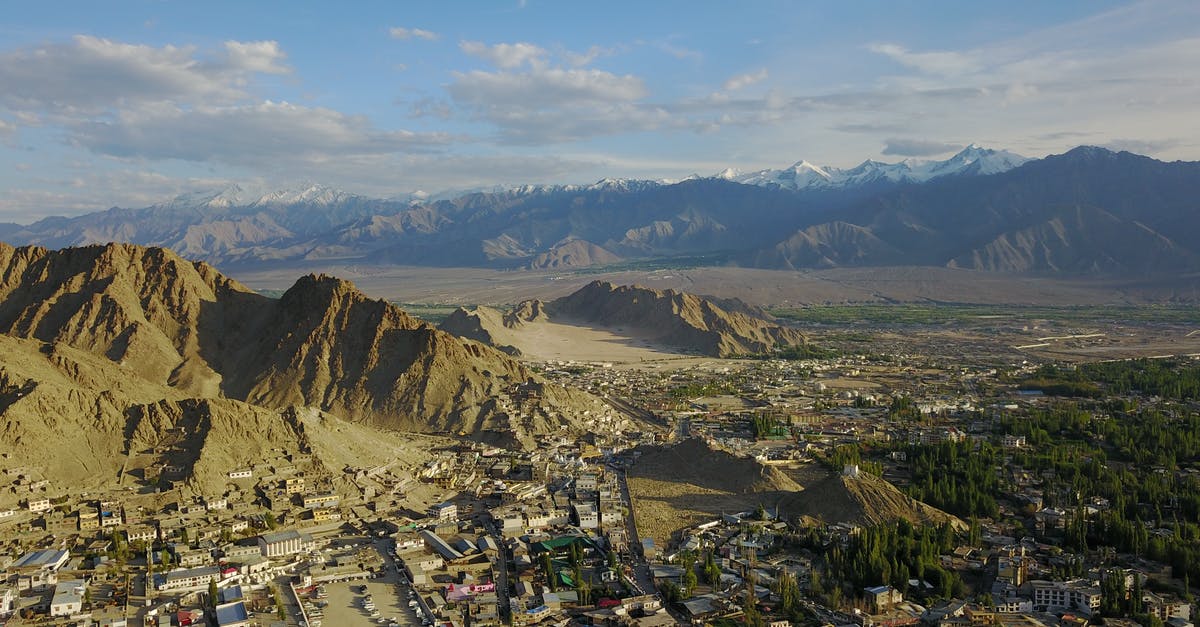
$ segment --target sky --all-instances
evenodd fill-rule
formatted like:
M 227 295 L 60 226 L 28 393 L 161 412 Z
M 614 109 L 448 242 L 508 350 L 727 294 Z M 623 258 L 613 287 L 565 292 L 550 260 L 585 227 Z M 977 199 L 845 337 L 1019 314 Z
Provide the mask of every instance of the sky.
M 1170 160 L 1200 160 L 1200 3 L 1193 0 L 1132 2 L 1076 1 L 688 1 L 309 2 L 123 1 L 108 3 L 51 1 L 9 5 L 0 27 L 0 221 L 27 223 L 51 215 L 74 215 L 115 206 L 142 207 L 186 193 L 237 185 L 266 190 L 321 184 L 376 197 L 531 183 L 583 183 L 610 177 L 653 179 L 715 174 L 724 169 L 782 168 L 800 160 L 846 168 L 866 160 L 943 159 L 970 142 L 1037 157 L 1096 144 Z

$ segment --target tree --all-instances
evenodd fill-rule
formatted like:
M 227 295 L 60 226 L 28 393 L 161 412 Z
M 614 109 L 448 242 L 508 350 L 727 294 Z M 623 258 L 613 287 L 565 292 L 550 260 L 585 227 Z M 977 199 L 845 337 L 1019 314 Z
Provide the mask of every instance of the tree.
M 706 553 L 703 569 L 704 581 L 711 586 L 715 586 L 720 582 L 721 568 L 717 565 L 714 554 L 711 550 Z
M 275 530 L 278 525 L 277 519 L 272 512 L 267 512 L 264 516 L 264 521 L 266 525 L 269 530 Z
M 681 600 L 681 594 L 680 587 L 673 582 L 664 580 L 659 586 L 659 591 L 665 603 L 675 603 Z
M 217 584 L 215 580 L 211 580 L 209 583 L 208 590 L 209 603 L 215 607 L 217 604 L 218 592 L 218 588 Z
M 557 591 L 557 577 L 553 566 L 553 562 L 550 553 L 547 551 L 542 554 L 541 563 L 544 576 L 552 592 Z

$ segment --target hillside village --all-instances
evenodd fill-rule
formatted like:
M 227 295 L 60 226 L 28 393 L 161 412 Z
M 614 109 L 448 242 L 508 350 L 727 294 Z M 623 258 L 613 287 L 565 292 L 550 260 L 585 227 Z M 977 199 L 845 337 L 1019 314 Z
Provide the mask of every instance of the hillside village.
M 462 439 L 430 438 L 425 457 L 369 467 L 324 468 L 307 450 L 279 450 L 249 466 L 228 468 L 223 490 L 196 496 L 168 463 L 142 475 L 142 486 L 85 494 L 48 481 L 16 459 L 3 459 L 0 490 L 17 505 L 0 513 L 1 614 L 10 624 L 119 625 L 501 625 L 819 624 L 872 626 L 1082 625 L 1098 620 L 1120 625 L 1117 613 L 1179 627 L 1192 625 L 1187 563 L 1172 569 L 1170 557 L 1099 547 L 1071 531 L 1097 524 L 1114 506 L 1110 498 L 1068 491 L 1053 471 L 1017 464 L 1037 436 L 1013 422 L 1056 407 L 1056 396 L 1019 389 L 1010 382 L 1035 373 L 1034 365 L 1017 365 L 1000 376 L 992 366 L 945 368 L 919 362 L 899 371 L 864 355 L 822 360 L 700 360 L 684 370 L 577 362 L 539 363 L 542 375 L 635 407 L 650 417 L 641 431 L 598 414 L 589 436 L 546 436 L 538 449 L 520 452 Z M 922 504 L 910 496 L 930 479 L 916 473 L 917 456 L 970 451 L 1005 459 L 986 505 L 966 507 L 932 487 Z M 1189 465 L 1158 470 L 1195 483 L 1199 471 Z M 1182 533 L 1162 516 L 1149 535 Z M 748 467 L 763 482 L 728 483 Z M 793 497 L 767 499 L 782 487 Z

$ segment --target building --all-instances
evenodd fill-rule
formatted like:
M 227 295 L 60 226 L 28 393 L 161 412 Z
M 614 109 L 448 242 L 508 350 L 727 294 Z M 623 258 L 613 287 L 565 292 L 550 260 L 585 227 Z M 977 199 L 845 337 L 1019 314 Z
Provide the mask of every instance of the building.
M 307 509 L 328 508 L 337 507 L 340 499 L 338 495 L 333 493 L 321 493 L 319 494 L 313 494 L 304 496 L 302 500 L 303 507 Z
M 37 513 L 47 511 L 53 508 L 48 498 L 43 498 L 41 499 L 29 499 L 26 506 L 31 513 Z
M 154 575 L 155 589 L 161 591 L 198 589 L 203 589 L 211 582 L 219 582 L 221 575 L 221 569 L 216 566 L 204 566 L 199 568 L 178 569 L 163 573 Z
M 78 513 L 78 527 L 80 531 L 85 531 L 96 530 L 100 528 L 100 517 L 98 511 L 91 509 L 81 509 Z
M 305 488 L 305 479 L 301 477 L 292 477 L 284 480 L 283 484 L 284 490 L 287 495 L 300 494 L 304 492 Z
M 311 536 L 294 530 L 287 530 L 273 533 L 264 534 L 258 538 L 258 542 L 262 556 L 270 558 L 290 555 L 308 550 L 314 544 Z
M 215 606 L 215 616 L 217 627 L 248 627 L 250 624 L 249 615 L 245 606 L 244 602 L 240 600 Z
M 1164 622 L 1174 619 L 1180 619 L 1191 622 L 1191 604 L 1176 598 L 1172 598 L 1146 591 L 1143 594 L 1143 602 L 1147 613 L 1154 615 Z
M 236 480 L 239 479 L 247 479 L 252 478 L 254 472 L 250 469 L 238 469 L 240 470 L 235 470 L 228 473 L 228 478 Z
M 458 508 L 456 504 L 446 501 L 432 506 L 429 511 L 429 516 L 440 521 L 453 521 L 458 519 Z
M 1003 437 L 1003 444 L 1004 448 L 1022 448 L 1026 446 L 1026 440 L 1025 436 L 1020 436 L 1008 434 Z
M 902 594 L 896 589 L 889 585 L 864 588 L 865 595 L 874 613 L 881 613 L 886 611 L 903 600 Z
M 595 529 L 599 527 L 599 516 L 594 507 L 588 504 L 576 504 L 572 506 L 573 513 L 578 525 L 582 529 Z
M 460 559 L 464 556 L 452 547 L 443 539 L 434 532 L 427 530 L 422 530 L 419 534 L 424 541 L 427 547 L 438 554 L 447 561 L 452 561 Z
M 0 618 L 7 617 L 16 611 L 16 602 L 18 597 L 17 592 L 13 587 L 0 587 Z
M 1102 594 L 1100 588 L 1091 581 L 1083 580 L 1075 580 L 1066 582 L 1037 580 L 1031 582 L 1033 593 L 1033 603 L 1036 610 L 1043 611 L 1068 610 L 1079 610 L 1090 613 L 1098 609 L 1101 604 Z
M 86 588 L 86 582 L 81 580 L 67 580 L 56 584 L 50 606 L 50 615 L 55 617 L 60 616 L 70 616 L 82 612 L 83 600 Z

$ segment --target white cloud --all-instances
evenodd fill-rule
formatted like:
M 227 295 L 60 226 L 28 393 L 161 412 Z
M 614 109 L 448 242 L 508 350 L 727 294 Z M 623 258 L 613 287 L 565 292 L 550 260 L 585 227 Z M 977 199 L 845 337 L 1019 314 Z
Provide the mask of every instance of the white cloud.
M 270 74 L 287 74 L 291 72 L 290 68 L 283 64 L 286 57 L 276 41 L 262 41 L 248 42 L 226 41 L 225 44 L 228 66 L 235 71 L 246 72 L 256 72 Z
M 246 84 L 253 75 L 263 73 L 279 74 L 290 71 L 283 63 L 285 57 L 275 42 L 226 42 L 222 50 L 204 57 L 193 47 L 134 45 L 79 34 L 69 43 L 58 43 L 14 50 L 0 55 L 0 101 L 14 111 L 76 115 L 94 114 L 110 108 L 148 102 L 203 101 L 229 102 L 244 97 Z
M 698 62 L 703 60 L 703 54 L 699 51 L 670 43 L 659 43 L 658 48 L 669 55 L 677 59 L 684 60 L 689 60 Z
M 934 141 L 899 138 L 890 138 L 885 141 L 885 147 L 881 152 L 885 155 L 890 155 L 912 157 L 919 157 L 939 155 L 960 150 L 963 145 Z
M 451 95 L 457 102 L 472 106 L 487 107 L 516 105 L 537 108 L 558 105 L 585 105 L 600 102 L 629 102 L 645 97 L 648 93 L 645 84 L 640 78 L 630 75 L 620 76 L 601 70 L 563 69 L 543 69 L 523 73 L 474 71 L 454 74 L 455 80 L 447 87 Z
M 587 51 L 580 53 L 567 50 L 562 52 L 563 59 L 570 65 L 576 67 L 582 67 L 590 64 L 599 57 L 610 56 L 615 53 L 615 49 L 592 45 Z
M 545 49 L 533 44 L 524 42 L 495 44 L 490 46 L 478 41 L 462 41 L 459 47 L 465 53 L 485 60 L 502 69 L 514 69 L 526 64 L 536 67 L 543 66 L 548 53 Z
M 755 72 L 747 73 L 736 75 L 725 81 L 722 88 L 726 91 L 736 91 L 760 82 L 768 78 L 768 71 L 765 67 Z
M 977 59 L 969 53 L 952 51 L 913 52 L 902 46 L 890 43 L 879 43 L 868 46 L 869 50 L 887 56 L 900 63 L 924 73 L 945 76 L 952 76 L 965 74 L 980 69 L 981 65 Z
M 440 35 L 434 32 L 417 28 L 393 27 L 388 32 L 393 39 L 403 40 L 416 39 L 421 39 L 427 41 L 435 41 L 439 39 Z
M 122 112 L 113 120 L 91 121 L 73 126 L 70 135 L 72 143 L 94 152 L 125 158 L 168 159 L 256 166 L 302 162 L 323 162 L 351 155 L 383 154 L 425 150 L 450 140 L 445 135 L 379 130 L 363 117 L 351 116 L 329 109 L 304 107 L 288 103 L 268 101 L 256 104 L 227 106 L 200 106 L 186 110 L 169 104 Z

